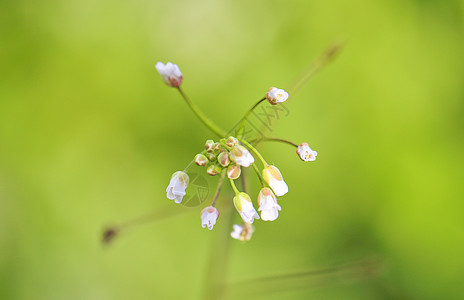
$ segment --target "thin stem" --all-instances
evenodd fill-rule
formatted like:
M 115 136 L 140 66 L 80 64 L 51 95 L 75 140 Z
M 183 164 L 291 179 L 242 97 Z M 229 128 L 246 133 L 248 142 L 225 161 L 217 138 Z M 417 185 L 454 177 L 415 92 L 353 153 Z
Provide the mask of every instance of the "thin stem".
M 267 137 L 262 140 L 267 141 L 272 141 L 286 143 L 295 147 L 298 147 L 298 145 L 288 140 L 277 138 L 269 138 Z
M 261 99 L 251 107 L 251 109 L 247 111 L 247 112 L 242 119 L 239 125 L 239 127 L 237 131 L 239 137 L 242 137 L 243 129 L 245 122 L 254 109 L 261 103 L 266 100 L 266 97 L 264 97 Z
M 240 192 L 237 188 L 234 182 L 234 180 L 229 178 L 231 185 L 233 189 L 236 194 L 236 195 L 240 193 Z
M 178 88 L 177 88 L 184 99 L 190 108 L 203 123 L 205 125 L 213 132 L 220 137 L 224 137 L 226 134 L 226 132 L 220 128 L 203 113 L 189 98 L 183 91 L 179 86 Z
M 211 206 L 215 207 L 216 202 L 217 200 L 222 187 L 223 182 L 225 177 L 226 170 L 225 168 L 222 172 L 221 177 L 219 181 L 216 193 L 213 201 Z
M 256 165 L 257 164 L 252 163 L 253 168 L 255 171 L 264 189 L 264 187 L 266 187 L 265 183 L 264 182 L 264 178 L 263 180 L 262 176 L 259 171 Z
M 236 138 L 251 150 L 255 153 L 262 162 L 265 167 L 269 166 L 268 165 L 267 162 L 266 162 L 261 154 L 250 144 L 246 141 L 241 138 L 238 137 Z

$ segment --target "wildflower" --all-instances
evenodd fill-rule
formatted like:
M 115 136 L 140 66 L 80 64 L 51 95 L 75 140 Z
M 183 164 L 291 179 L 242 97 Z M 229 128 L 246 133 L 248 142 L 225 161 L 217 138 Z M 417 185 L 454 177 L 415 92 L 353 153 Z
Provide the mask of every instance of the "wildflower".
M 296 152 L 299 156 L 301 160 L 306 161 L 315 161 L 318 154 L 317 152 L 312 150 L 308 145 L 307 143 L 301 143 L 298 147 Z
M 183 198 L 186 194 L 186 189 L 189 183 L 189 179 L 188 175 L 184 172 L 180 171 L 176 171 L 172 176 L 169 184 L 166 190 L 167 194 L 167 198 L 176 202 L 174 203 L 181 203 Z
M 201 211 L 201 215 L 202 227 L 204 228 L 207 226 L 209 230 L 212 230 L 219 216 L 219 212 L 216 208 L 212 206 L 208 206 Z
M 261 219 L 264 221 L 273 221 L 277 218 L 279 213 L 277 212 L 281 210 L 281 208 L 277 201 L 276 197 L 270 188 L 262 188 L 258 196 L 258 201 L 259 207 L 258 211 L 261 211 Z
M 230 152 L 230 157 L 236 164 L 244 167 L 248 167 L 254 162 L 254 158 L 248 150 L 244 147 L 240 145 L 235 145 Z
M 240 166 L 234 165 L 230 165 L 227 170 L 227 174 L 228 178 L 232 179 L 236 180 L 235 179 L 239 178 L 241 174 L 241 170 Z
M 253 223 L 254 219 L 259 219 L 259 215 L 258 214 L 253 206 L 252 202 L 248 194 L 241 192 L 236 195 L 233 200 L 234 204 L 234 205 L 242 218 L 246 223 Z
M 272 166 L 268 166 L 262 171 L 262 175 L 267 184 L 271 187 L 274 192 L 276 196 L 282 196 L 288 192 L 288 187 L 283 178 L 278 168 L 274 166 L 270 165 Z
M 197 154 L 194 159 L 196 164 L 200 166 L 204 166 L 208 163 L 208 159 L 205 155 L 201 154 Z
M 233 230 L 231 233 L 231 237 L 242 241 L 246 241 L 250 240 L 254 231 L 254 227 L 251 224 L 245 223 L 242 226 L 237 224 L 233 224 Z
M 288 94 L 285 90 L 276 88 L 277 87 L 271 87 L 268 91 L 266 95 L 267 100 L 273 105 L 284 102 L 288 99 Z
M 166 65 L 161 62 L 158 62 L 155 66 L 155 67 L 160 74 L 167 85 L 173 87 L 178 87 L 182 84 L 183 76 L 179 68 L 176 64 L 169 62 Z

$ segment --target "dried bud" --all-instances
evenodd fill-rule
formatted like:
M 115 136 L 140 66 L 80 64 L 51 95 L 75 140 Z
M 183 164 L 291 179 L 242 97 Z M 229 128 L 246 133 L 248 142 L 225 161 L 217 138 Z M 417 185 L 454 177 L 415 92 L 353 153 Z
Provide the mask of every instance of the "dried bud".
M 221 166 L 223 167 L 227 167 L 228 166 L 230 162 L 229 158 L 229 154 L 226 152 L 221 152 L 218 157 L 218 161 Z
M 227 170 L 227 174 L 228 178 L 232 179 L 236 180 L 235 179 L 239 178 L 241 174 L 241 170 L 240 166 L 234 165 L 230 165 Z
M 207 173 L 212 176 L 218 175 L 221 171 L 222 170 L 220 166 L 216 165 L 210 165 L 207 169 Z
M 225 142 L 227 146 L 232 147 L 236 145 L 238 145 L 238 139 L 234 138 L 236 137 L 231 136 L 225 141 L 227 142 Z
M 206 151 L 211 152 L 215 149 L 213 149 L 214 147 L 214 141 L 212 140 L 207 140 L 205 144 L 205 147 Z
M 285 90 L 276 88 L 277 87 L 271 87 L 268 91 L 266 95 L 266 97 L 270 104 L 275 105 L 279 103 L 285 102 L 288 98 L 288 94 Z
M 208 159 L 205 155 L 201 154 L 197 154 L 194 159 L 196 164 L 200 166 L 204 166 L 208 163 Z

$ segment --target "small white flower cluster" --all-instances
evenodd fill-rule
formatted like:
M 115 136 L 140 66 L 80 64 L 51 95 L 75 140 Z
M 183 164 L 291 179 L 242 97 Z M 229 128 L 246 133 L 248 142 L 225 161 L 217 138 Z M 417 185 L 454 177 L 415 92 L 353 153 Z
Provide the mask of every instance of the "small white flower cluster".
M 276 166 L 267 164 L 261 154 L 238 133 L 237 137 L 231 136 L 221 139 L 217 142 L 210 140 L 206 141 L 204 150 L 195 156 L 194 161 L 197 165 L 206 167 L 206 173 L 212 176 L 222 174 L 221 182 L 218 189 L 222 186 L 222 181 L 226 174 L 236 194 L 233 200 L 234 205 L 244 222 L 242 225 L 234 224 L 231 236 L 236 239 L 244 241 L 249 240 L 254 232 L 254 228 L 251 224 L 257 219 L 265 221 L 273 221 L 278 218 L 281 207 L 278 203 L 277 197 L 285 195 L 288 191 L 288 187 L 280 171 Z M 233 182 L 241 176 L 241 167 L 247 168 L 251 166 L 254 168 L 263 186 L 259 192 L 257 199 L 258 211 L 254 208 L 252 200 L 247 193 L 238 191 Z M 177 203 L 181 203 L 189 183 L 189 176 L 183 171 L 178 171 L 173 174 L 166 190 L 168 199 L 173 200 Z M 182 83 L 183 76 L 178 66 L 169 62 L 165 65 L 159 61 L 155 66 L 167 85 L 179 88 Z M 212 230 L 219 216 L 219 212 L 215 206 L 216 197 L 211 206 L 205 207 L 201 212 L 201 221 L 202 227 Z M 307 143 L 303 143 L 298 146 L 292 142 L 280 139 L 269 139 L 288 143 L 297 148 L 296 152 L 302 161 L 312 161 L 316 160 L 317 152 L 310 148 Z M 284 102 L 288 99 L 288 94 L 285 90 L 272 87 L 266 92 L 266 97 L 257 103 L 267 99 L 270 104 L 275 105 Z M 255 153 L 263 163 L 261 174 L 255 164 L 255 158 L 251 152 Z

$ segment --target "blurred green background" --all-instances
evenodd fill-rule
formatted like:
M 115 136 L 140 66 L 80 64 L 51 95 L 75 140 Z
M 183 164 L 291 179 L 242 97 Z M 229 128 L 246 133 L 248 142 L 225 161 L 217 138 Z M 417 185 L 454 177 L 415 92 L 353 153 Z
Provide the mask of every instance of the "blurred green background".
M 464 299 L 463 141 L 464 95 L 464 2 L 459 0 L 299 1 L 75 1 L 17 1 L 0 1 L 0 299 L 207 299 L 250 299 Z M 244 243 L 229 238 L 231 222 L 240 222 L 239 215 L 230 209 L 231 196 L 228 184 L 219 203 L 221 215 L 213 232 L 201 228 L 199 214 L 204 205 L 188 209 L 165 198 L 165 190 L 172 172 L 183 169 L 207 139 L 214 137 L 190 112 L 178 93 L 164 84 L 153 65 L 158 61 L 178 63 L 184 75 L 183 88 L 206 113 L 227 129 L 271 86 L 289 87 L 299 73 L 338 37 L 348 41 L 340 56 L 286 103 L 290 114 L 276 123 L 271 135 L 307 143 L 320 153 L 315 163 L 301 163 L 291 147 L 281 144 L 261 144 L 264 156 L 280 168 L 291 190 L 280 202 L 282 210 L 277 222 L 255 222 L 256 231 L 251 241 Z M 167 218 L 128 230 L 106 248 L 100 242 L 103 228 L 156 210 L 162 213 L 168 208 Z M 344 271 L 320 275 L 294 277 L 295 273 L 324 269 L 368 260 L 376 262 L 373 272 Z M 256 198 L 258 186 L 256 181 L 250 187 L 250 194 Z M 225 292 L 217 295 L 217 284 L 223 283 Z M 217 181 L 209 179 L 213 193 Z

